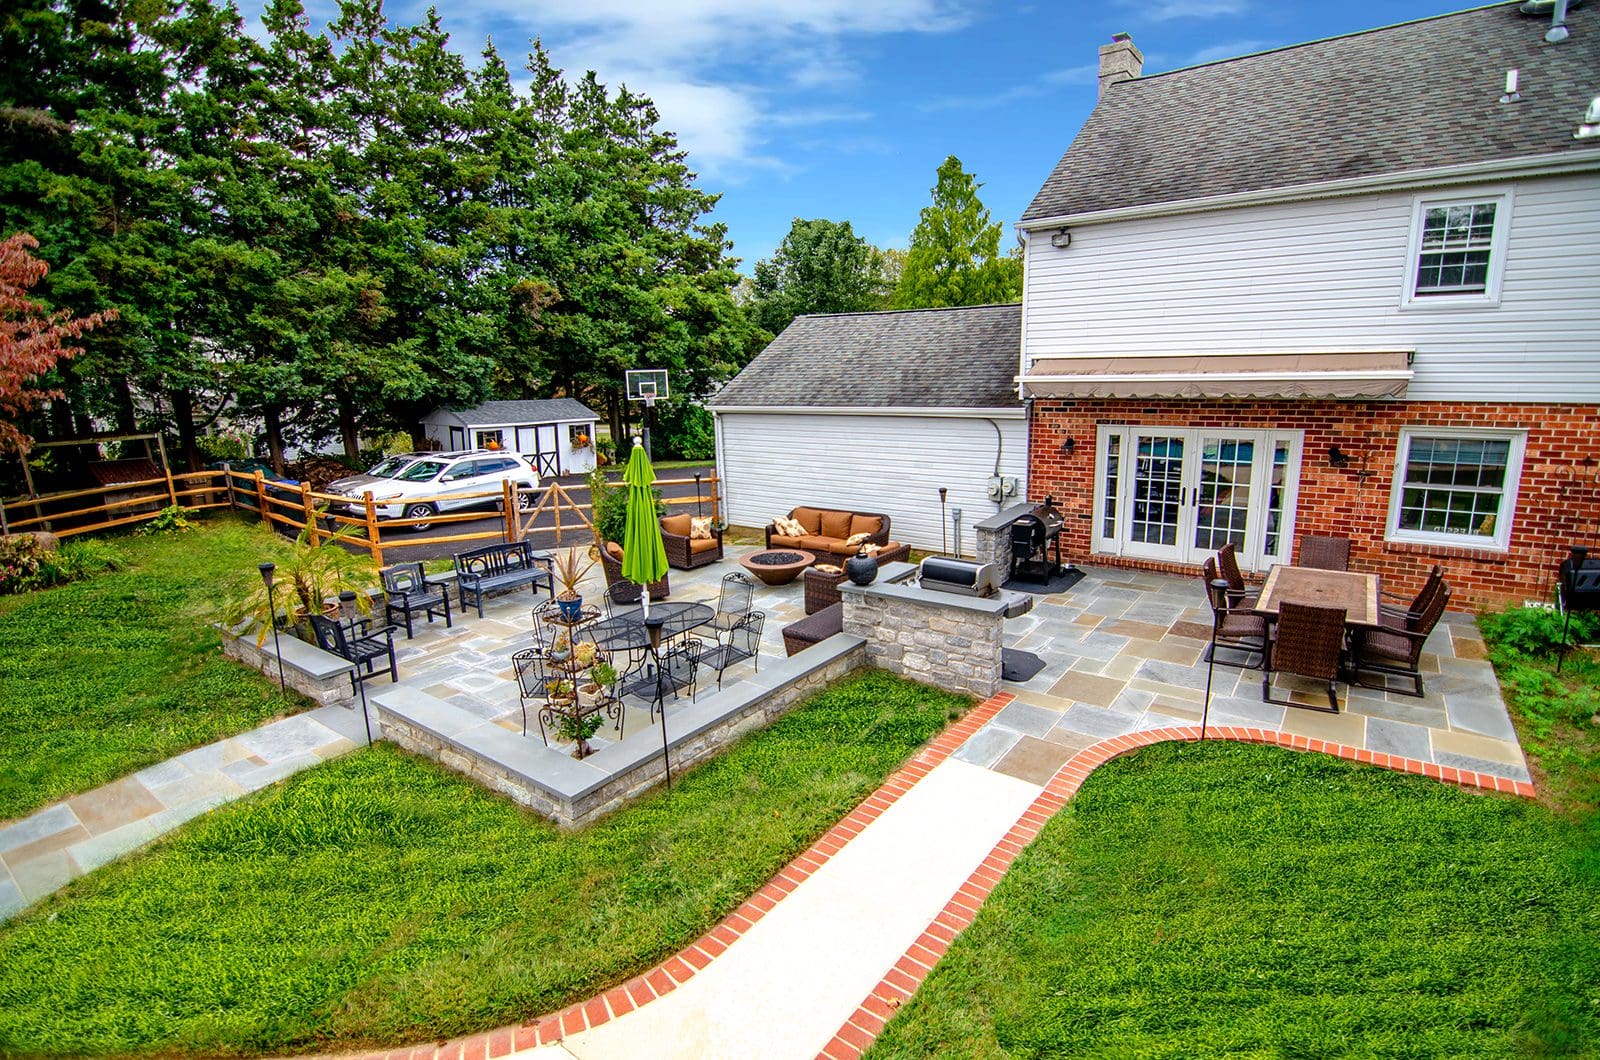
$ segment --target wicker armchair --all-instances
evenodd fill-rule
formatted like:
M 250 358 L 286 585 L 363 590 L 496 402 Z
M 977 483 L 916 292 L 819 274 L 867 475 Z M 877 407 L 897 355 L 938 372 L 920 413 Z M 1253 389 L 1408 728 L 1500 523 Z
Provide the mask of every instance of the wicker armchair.
M 1271 683 L 1274 673 L 1287 673 L 1326 682 L 1330 713 L 1339 712 L 1335 682 L 1339 675 L 1345 636 L 1346 610 L 1304 605 L 1285 601 L 1280 607 L 1278 619 L 1269 639 L 1263 670 L 1262 701 L 1288 706 L 1303 707 L 1309 706 L 1289 699 L 1272 699 Z
M 1225 665 L 1253 669 L 1261 666 L 1265 655 L 1268 630 L 1266 619 L 1259 614 L 1231 605 L 1228 583 L 1219 577 L 1215 559 L 1207 558 L 1202 567 L 1202 575 L 1205 581 L 1207 597 L 1213 612 L 1213 629 L 1211 641 L 1203 658 Z M 1229 662 L 1215 656 L 1218 646 L 1246 653 L 1246 661 L 1242 663 Z M 1256 657 L 1255 663 L 1249 662 L 1251 655 Z
M 614 555 L 609 544 L 600 549 L 602 567 L 609 590 L 609 600 L 613 603 L 635 604 L 639 602 L 641 595 L 639 588 L 623 576 L 620 547 Z M 662 578 L 650 584 L 650 600 L 655 601 L 666 599 L 670 593 L 669 576 L 663 573 Z
M 1420 612 L 1407 614 L 1400 627 L 1387 625 L 1377 628 L 1356 629 L 1352 636 L 1352 681 L 1363 687 L 1394 691 L 1421 698 L 1425 693 L 1419 663 L 1424 644 L 1446 609 L 1451 595 L 1448 586 L 1441 580 Z M 1391 687 L 1387 683 L 1369 684 L 1360 679 L 1363 671 L 1412 678 L 1415 691 Z
M 1303 567 L 1335 571 L 1348 571 L 1352 541 L 1347 537 L 1309 535 L 1301 540 L 1299 565 Z
M 1238 565 L 1234 545 L 1230 542 L 1224 544 L 1217 552 L 1216 561 L 1222 577 L 1228 582 L 1228 591 L 1229 606 L 1234 609 L 1247 609 L 1253 607 L 1259 594 L 1251 592 Z
M 1386 592 L 1380 594 L 1389 600 L 1404 601 L 1404 606 L 1380 602 L 1380 620 L 1382 625 L 1394 629 L 1406 629 L 1407 619 L 1424 614 L 1433 597 L 1443 586 L 1443 567 L 1435 564 L 1415 597 L 1409 598 Z
M 842 569 L 829 573 L 814 566 L 804 571 L 802 577 L 804 588 L 804 614 L 813 615 L 826 608 L 841 602 L 841 595 L 838 587 L 846 577 Z
M 690 534 L 687 515 L 664 516 L 660 520 L 663 543 L 670 567 L 688 570 L 711 564 L 724 558 L 722 531 L 714 531 L 711 539 L 695 540 Z

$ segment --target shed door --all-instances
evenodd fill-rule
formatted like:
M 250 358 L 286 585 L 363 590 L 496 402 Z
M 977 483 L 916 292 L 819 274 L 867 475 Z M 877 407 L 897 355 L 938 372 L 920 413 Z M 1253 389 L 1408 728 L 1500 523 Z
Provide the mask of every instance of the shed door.
M 544 424 L 536 427 L 537 451 L 537 463 L 536 468 L 542 478 L 559 476 L 561 472 L 559 445 L 559 432 L 557 426 L 552 424 Z

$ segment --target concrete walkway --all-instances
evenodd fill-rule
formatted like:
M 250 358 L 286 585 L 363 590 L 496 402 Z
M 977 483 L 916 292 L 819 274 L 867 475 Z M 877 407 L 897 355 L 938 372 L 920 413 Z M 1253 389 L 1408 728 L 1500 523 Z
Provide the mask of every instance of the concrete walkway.
M 146 844 L 199 815 L 364 744 L 365 732 L 359 711 L 331 705 L 273 721 L 248 732 L 195 749 L 111 783 L 48 806 L 0 828 L 0 922 L 72 881 Z

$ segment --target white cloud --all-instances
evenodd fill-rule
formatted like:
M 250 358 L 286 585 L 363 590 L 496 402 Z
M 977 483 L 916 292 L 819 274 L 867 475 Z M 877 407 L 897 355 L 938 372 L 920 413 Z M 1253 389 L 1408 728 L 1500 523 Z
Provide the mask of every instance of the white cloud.
M 1136 10 L 1147 20 L 1160 22 L 1186 18 L 1209 18 L 1229 16 L 1243 13 L 1247 6 L 1245 0 L 1164 0 L 1156 3 L 1141 5 Z
M 460 0 L 449 9 L 458 25 L 495 26 L 497 38 L 542 36 L 554 62 L 573 76 L 593 68 L 606 84 L 625 84 L 655 101 L 665 127 L 677 133 L 695 168 L 727 179 L 743 166 L 771 167 L 776 161 L 763 153 L 764 130 L 777 126 L 859 119 L 853 111 L 826 117 L 826 108 L 817 108 L 814 94 L 850 85 L 860 76 L 849 45 L 856 39 L 894 33 L 943 33 L 966 24 L 965 0 L 582 0 Z M 797 116 L 789 113 L 789 97 L 806 97 Z

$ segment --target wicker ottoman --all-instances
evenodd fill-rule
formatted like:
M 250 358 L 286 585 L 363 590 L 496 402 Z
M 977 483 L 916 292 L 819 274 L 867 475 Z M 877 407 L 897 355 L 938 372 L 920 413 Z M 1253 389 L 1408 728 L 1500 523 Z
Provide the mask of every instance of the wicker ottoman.
M 841 569 L 834 572 L 825 572 L 818 566 L 806 570 L 803 575 L 804 589 L 804 609 L 807 616 L 813 615 L 826 608 L 842 602 L 838 586 L 846 577 Z
M 842 631 L 843 609 L 842 602 L 824 609 L 808 617 L 783 628 L 782 633 L 787 655 L 791 656 Z

